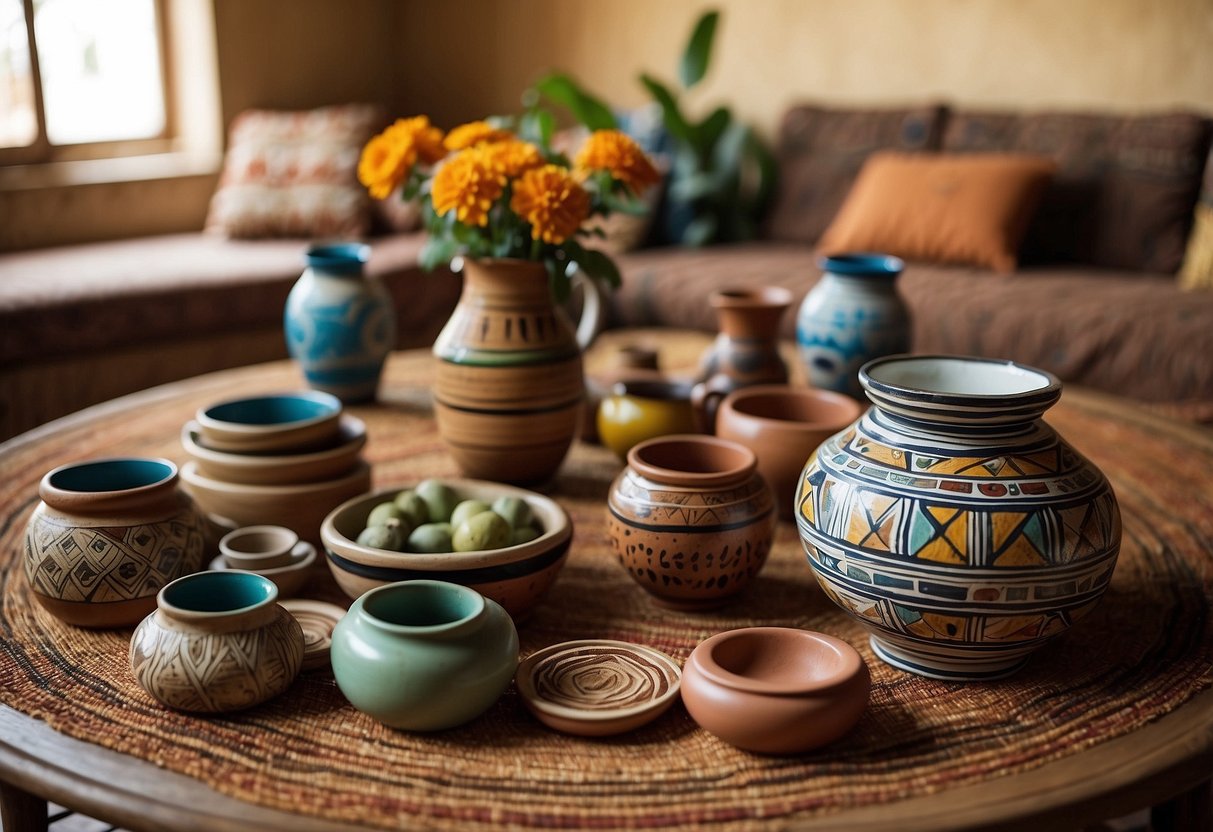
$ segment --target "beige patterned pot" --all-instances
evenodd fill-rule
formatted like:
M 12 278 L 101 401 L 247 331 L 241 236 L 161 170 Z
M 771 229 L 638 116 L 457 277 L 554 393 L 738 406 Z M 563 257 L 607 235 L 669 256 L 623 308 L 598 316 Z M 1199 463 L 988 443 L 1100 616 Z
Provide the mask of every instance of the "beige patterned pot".
M 232 570 L 192 574 L 172 582 L 159 593 L 156 611 L 143 620 L 132 637 L 129 655 L 131 668 L 139 685 L 162 704 L 182 711 L 217 712 L 237 710 L 256 705 L 285 691 L 302 668 L 304 639 L 300 625 L 293 616 L 277 603 L 278 591 L 271 579 L 249 572 Z
M 35 599 L 52 614 L 73 625 L 98 628 L 134 625 L 156 607 L 156 595 L 169 581 L 202 568 L 207 524 L 191 499 L 177 487 L 179 471 L 168 459 L 97 459 L 61 466 L 44 475 L 39 487 L 40 502 L 27 523 L 24 545 L 24 571 Z
M 581 352 L 592 337 L 592 328 L 575 332 L 565 312 L 553 302 L 544 265 L 521 259 L 466 260 L 462 298 L 433 346 L 439 365 L 433 392 L 436 421 L 444 443 L 466 477 L 523 484 L 547 480 L 558 470 L 579 428 L 585 393 Z M 594 320 L 599 299 L 593 283 L 587 280 L 584 321 Z

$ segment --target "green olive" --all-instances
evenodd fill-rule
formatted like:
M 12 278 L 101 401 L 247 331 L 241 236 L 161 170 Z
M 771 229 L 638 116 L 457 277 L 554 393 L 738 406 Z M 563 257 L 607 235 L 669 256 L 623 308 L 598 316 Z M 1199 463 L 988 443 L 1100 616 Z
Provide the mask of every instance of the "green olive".
M 439 523 L 430 523 L 419 526 L 409 535 L 407 543 L 407 550 L 418 553 L 440 553 L 451 552 L 453 548 L 452 538 L 453 529 L 450 523 L 441 522 Z
M 366 523 L 367 527 L 386 525 L 389 520 L 401 520 L 405 519 L 404 514 L 393 502 L 385 502 L 377 505 L 372 509 L 367 518 Z
M 460 502 L 454 509 L 450 516 L 450 522 L 453 527 L 457 528 L 464 522 L 473 516 L 482 513 L 487 512 L 491 510 L 489 505 L 483 501 L 475 499 L 471 499 Z
M 414 490 L 407 490 L 399 493 L 395 498 L 394 503 L 409 521 L 411 525 L 415 528 L 430 522 L 429 509 L 427 504 Z
M 510 545 L 519 545 L 523 543 L 529 542 L 539 537 L 541 533 L 539 529 L 531 525 L 526 525 L 513 530 Z
M 405 536 L 401 526 L 376 525 L 365 528 L 358 536 L 357 544 L 372 548 L 399 551 L 403 548 Z
M 505 519 L 513 529 L 519 529 L 531 523 L 532 513 L 529 504 L 523 499 L 513 496 L 500 496 L 492 504 L 491 509 Z
M 511 530 L 507 521 L 492 511 L 486 511 L 475 514 L 456 527 L 452 539 L 454 551 L 461 552 L 503 548 L 510 543 Z
M 447 485 L 439 480 L 433 479 L 426 479 L 419 483 L 413 491 L 428 505 L 428 522 L 443 522 L 449 520 L 453 511 L 459 500 L 458 495 Z

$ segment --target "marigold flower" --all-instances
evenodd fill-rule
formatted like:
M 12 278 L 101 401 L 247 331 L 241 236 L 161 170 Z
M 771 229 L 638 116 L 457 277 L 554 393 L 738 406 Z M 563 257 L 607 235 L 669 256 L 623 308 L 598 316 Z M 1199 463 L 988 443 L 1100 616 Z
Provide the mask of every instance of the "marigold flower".
M 557 246 L 573 235 L 590 214 L 591 206 L 590 196 L 565 167 L 549 164 L 525 172 L 515 184 L 510 209 L 532 225 L 532 238 Z
M 618 130 L 600 130 L 592 133 L 576 156 L 575 164 L 578 169 L 585 171 L 606 170 L 613 178 L 622 182 L 635 194 L 660 181 L 660 175 L 646 155 L 631 137 Z
M 445 163 L 434 176 L 432 183 L 431 197 L 434 209 L 438 215 L 445 215 L 453 209 L 459 221 L 467 225 L 486 226 L 488 222 L 488 213 L 505 188 L 506 178 L 491 167 L 482 152 L 474 148 L 459 153 Z
M 428 164 L 433 164 L 444 158 L 447 152 L 443 142 L 444 138 L 442 130 L 431 125 L 428 117 L 424 115 L 406 119 L 399 119 L 383 132 L 415 150 L 410 167 L 419 159 Z
M 510 138 L 481 146 L 480 150 L 483 154 L 487 164 L 494 170 L 510 179 L 516 178 L 528 170 L 542 166 L 544 160 L 539 148 L 532 144 L 515 138 Z
M 379 199 L 386 199 L 404 179 L 412 163 L 403 143 L 386 134 L 379 134 L 368 141 L 362 151 L 358 166 L 358 179 L 368 190 L 372 197 Z
M 454 151 L 461 150 L 484 143 L 503 141 L 513 137 L 509 130 L 494 127 L 486 121 L 480 120 L 461 125 L 451 130 L 447 135 L 444 142 L 447 149 Z

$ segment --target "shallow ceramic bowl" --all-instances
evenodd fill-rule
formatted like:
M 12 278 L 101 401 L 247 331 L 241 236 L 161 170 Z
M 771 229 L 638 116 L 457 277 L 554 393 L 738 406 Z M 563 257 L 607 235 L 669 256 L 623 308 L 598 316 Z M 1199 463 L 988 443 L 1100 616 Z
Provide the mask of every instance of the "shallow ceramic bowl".
M 238 453 L 255 453 L 308 450 L 323 446 L 338 434 L 342 403 L 336 396 L 318 391 L 296 391 L 230 399 L 199 408 L 195 417 L 200 433 L 200 443 L 214 450 Z
M 563 508 L 553 500 L 536 492 L 497 483 L 465 479 L 444 479 L 461 499 L 479 499 L 491 504 L 499 496 L 513 496 L 525 499 L 544 532 L 533 541 L 500 549 L 430 554 L 398 552 L 364 546 L 355 542 L 372 507 L 391 499 L 407 486 L 385 489 L 353 498 L 337 507 L 324 519 L 320 534 L 331 572 L 341 588 L 353 599 L 380 585 L 408 580 L 431 579 L 464 585 L 501 604 L 515 620 L 524 619 L 553 582 L 566 560 L 572 534 L 572 522 Z
M 303 541 L 296 545 L 292 551 L 290 562 L 282 566 L 260 569 L 231 566 L 222 555 L 211 561 L 209 570 L 216 571 L 238 568 L 243 571 L 248 571 L 270 579 L 277 586 L 279 598 L 288 598 L 298 594 L 310 576 L 317 559 L 317 549 L 313 544 Z
M 700 726 L 728 743 L 757 753 L 786 754 L 803 752 L 837 740 L 854 726 L 867 706 L 870 690 L 870 673 L 862 657 L 846 642 L 825 634 L 792 628 L 756 627 L 723 632 L 706 639 L 693 650 L 683 669 L 682 696 L 687 710 Z
M 229 519 L 238 526 L 269 525 L 284 526 L 296 532 L 301 538 L 318 542 L 320 526 L 328 512 L 345 500 L 368 489 L 371 482 L 371 469 L 365 462 L 359 462 L 350 474 L 330 480 L 293 485 L 251 485 L 223 482 L 200 474 L 196 462 L 190 461 L 182 467 L 180 475 L 185 489 L 204 511 Z
M 182 428 L 181 443 L 185 451 L 196 463 L 200 474 L 217 480 L 254 485 L 276 485 L 320 481 L 337 477 L 352 470 L 367 439 L 365 423 L 352 415 L 342 414 L 339 420 L 337 434 L 331 447 L 300 453 L 235 453 L 216 450 L 203 444 L 200 429 L 196 421 L 190 421 Z
M 520 664 L 516 677 L 518 691 L 527 709 L 542 723 L 562 732 L 583 736 L 607 736 L 633 730 L 657 718 L 678 699 L 681 677 L 679 665 L 669 656 L 651 648 L 626 642 L 606 640 L 580 640 L 557 644 L 534 652 Z

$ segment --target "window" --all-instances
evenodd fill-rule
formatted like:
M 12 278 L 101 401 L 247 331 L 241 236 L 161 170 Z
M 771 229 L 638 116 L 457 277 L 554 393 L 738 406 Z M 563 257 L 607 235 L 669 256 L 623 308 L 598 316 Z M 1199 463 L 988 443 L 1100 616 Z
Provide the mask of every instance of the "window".
M 163 150 L 170 133 L 165 79 L 163 2 L 155 0 L 0 0 L 0 162 L 28 163 L 138 154 Z

